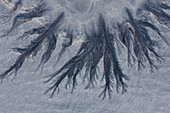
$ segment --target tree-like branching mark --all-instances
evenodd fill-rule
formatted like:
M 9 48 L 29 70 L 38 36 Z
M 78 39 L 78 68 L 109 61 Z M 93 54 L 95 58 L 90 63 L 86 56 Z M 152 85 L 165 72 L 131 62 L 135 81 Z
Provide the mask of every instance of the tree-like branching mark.
M 138 63 L 138 69 L 141 69 L 141 66 L 144 66 L 143 62 L 146 60 L 148 61 L 152 72 L 153 70 L 158 68 L 154 65 L 154 62 L 149 53 L 153 54 L 158 61 L 160 61 L 164 59 L 159 55 L 157 53 L 154 48 L 159 46 L 158 42 L 152 40 L 149 34 L 149 29 L 150 29 L 154 32 L 156 32 L 161 39 L 167 44 L 168 44 L 168 41 L 163 37 L 158 28 L 151 23 L 146 20 L 140 20 L 134 19 L 134 18 L 131 13 L 129 9 L 127 8 L 126 7 L 126 11 L 129 17 L 129 20 L 128 20 L 124 23 L 121 25 L 118 24 L 119 32 L 119 37 L 122 44 L 127 48 L 128 52 L 128 61 L 130 65 L 131 63 L 130 56 L 134 59 L 136 56 Z M 135 55 L 135 57 L 131 54 L 132 48 Z M 133 45 L 133 49 L 132 47 L 131 45 Z
M 108 34 L 104 19 L 101 13 L 98 20 L 97 29 L 98 27 L 97 32 L 94 27 L 90 34 L 88 34 L 85 29 L 87 40 L 87 41 L 82 43 L 80 48 L 77 54 L 66 63 L 66 64 L 53 74 L 50 77 L 46 82 L 46 83 L 52 81 L 50 80 L 55 79 L 53 84 L 46 92 L 46 93 L 52 90 L 51 96 L 53 96 L 62 81 L 67 77 L 68 79 L 66 85 L 66 89 L 68 85 L 72 84 L 72 90 L 74 89 L 77 83 L 77 79 L 76 81 L 77 76 L 81 70 L 85 67 L 86 67 L 86 74 L 89 73 L 87 74 L 89 75 L 85 75 L 84 80 L 87 76 L 89 78 L 89 82 L 85 88 L 89 88 L 94 86 L 94 83 L 97 77 L 97 64 L 98 66 L 100 60 L 103 58 L 104 66 L 104 73 L 103 78 L 105 82 L 104 89 L 102 93 L 99 95 L 104 99 L 106 96 L 106 92 L 108 92 L 110 98 L 113 86 L 113 80 L 114 82 L 113 75 L 114 75 L 116 79 L 116 84 L 117 91 L 119 91 L 119 87 L 122 87 L 122 92 L 125 92 L 126 90 L 127 85 L 125 84 L 123 79 L 124 79 L 128 80 L 127 76 L 123 74 L 121 69 L 116 55 L 116 51 L 114 45 L 114 37 L 109 34 Z M 57 75 L 62 74 L 59 76 Z
M 154 58 L 158 60 L 158 61 L 162 61 L 164 59 L 156 52 L 155 48 L 159 46 L 159 42 L 153 39 L 156 37 L 151 37 L 150 32 L 156 33 L 159 38 L 168 45 L 168 41 L 166 39 L 161 33 L 158 27 L 146 16 L 141 18 L 137 13 L 136 17 L 129 8 L 125 8 L 125 11 L 129 19 L 123 21 L 122 23 L 118 22 L 113 25 L 107 25 L 113 21 L 109 19 L 103 14 L 99 12 L 98 17 L 95 22 L 91 22 L 90 26 L 82 23 L 84 36 L 86 39 L 82 42 L 80 47 L 77 53 L 71 58 L 61 67 L 55 72 L 49 76 L 45 83 L 51 83 L 51 85 L 45 93 L 51 92 L 51 96 L 52 98 L 57 89 L 59 90 L 60 85 L 66 78 L 67 80 L 65 87 L 67 89 L 70 85 L 72 88 L 72 92 L 76 87 L 77 83 L 77 79 L 81 71 L 85 69 L 83 81 L 88 80 L 88 82 L 85 89 L 93 87 L 99 75 L 98 75 L 97 71 L 99 63 L 102 62 L 103 66 L 103 73 L 102 80 L 104 83 L 103 90 L 99 96 L 103 99 L 107 97 L 107 93 L 110 99 L 114 86 L 114 82 L 117 92 L 119 92 L 121 87 L 123 94 L 127 89 L 127 85 L 124 81 L 129 79 L 123 72 L 120 66 L 115 45 L 115 43 L 118 44 L 118 42 L 124 46 L 127 50 L 127 57 L 128 65 L 132 65 L 131 58 L 134 62 L 137 61 L 138 65 L 138 70 L 146 66 L 145 61 L 148 61 L 151 71 L 157 68 L 154 62 Z M 79 34 L 79 31 L 74 31 L 75 27 L 73 22 L 71 26 L 70 25 L 63 23 L 68 21 L 67 15 L 63 12 L 59 14 L 57 18 L 51 23 L 26 31 L 18 38 L 23 39 L 32 35 L 37 34 L 38 36 L 32 40 L 30 44 L 25 46 L 24 48 L 14 48 L 12 49 L 20 54 L 13 65 L 7 70 L 4 73 L 0 74 L 0 79 L 2 80 L 7 77 L 14 72 L 15 77 L 18 71 L 22 66 L 26 58 L 32 57 L 36 56 L 39 51 L 40 53 L 42 45 L 46 45 L 46 49 L 41 58 L 41 60 L 37 68 L 44 65 L 50 58 L 56 47 L 57 41 L 57 36 L 63 39 L 63 37 L 58 34 L 62 33 L 66 33 L 65 39 L 66 41 L 62 43 L 61 48 L 58 55 L 57 61 L 59 61 L 65 51 L 73 45 L 75 34 Z M 170 18 L 166 10 L 170 10 L 170 7 L 162 2 L 156 1 L 147 0 L 143 5 L 142 9 L 152 14 L 156 17 L 158 24 L 164 25 L 169 28 L 170 22 Z M 29 12 L 18 14 L 14 19 L 13 24 L 10 30 L 4 36 L 8 35 L 16 28 L 20 25 L 32 20 L 34 18 L 43 16 L 46 11 L 45 3 L 43 2 Z M 89 30 L 90 27 L 93 29 Z
M 46 24 L 46 25 L 38 27 L 39 28 L 34 28 L 30 30 L 26 31 L 19 37 L 18 38 L 18 39 L 22 39 L 27 38 L 32 35 L 39 35 L 43 33 L 44 31 L 48 29 L 49 24 Z
M 29 10 L 25 13 L 22 13 L 15 16 L 13 22 L 12 27 L 8 30 L 10 31 L 6 31 L 8 32 L 6 33 L 0 37 L 3 37 L 8 36 L 11 32 L 19 26 L 25 23 L 30 21 L 34 18 L 41 17 L 44 15 L 47 10 L 46 7 L 46 3 L 43 2 L 41 3 L 36 7 L 34 7 L 34 8 Z
M 148 1 L 144 3 L 143 6 L 143 10 L 145 10 L 152 14 L 160 24 L 168 27 L 169 29 L 170 27 L 170 16 L 163 10 L 170 10 L 170 6 L 160 1 L 156 0 L 155 1 L 151 0 L 146 0 Z
M 49 59 L 56 46 L 57 38 L 56 40 L 55 32 L 57 31 L 55 31 L 61 24 L 63 20 L 64 16 L 64 12 L 62 12 L 54 21 L 48 28 L 49 29 L 45 29 L 37 38 L 32 41 L 31 42 L 31 43 L 24 48 L 15 48 L 13 49 L 21 54 L 17 59 L 13 65 L 6 71 L 0 75 L 0 78 L 3 79 L 9 75 L 11 73 L 15 73 L 16 76 L 17 72 L 21 67 L 26 58 L 30 57 L 30 55 L 35 56 L 36 56 L 36 55 L 42 46 L 44 41 L 46 42 L 48 46 L 47 45 L 47 50 L 45 52 L 42 57 L 41 62 L 39 65 L 39 66 L 45 64 Z

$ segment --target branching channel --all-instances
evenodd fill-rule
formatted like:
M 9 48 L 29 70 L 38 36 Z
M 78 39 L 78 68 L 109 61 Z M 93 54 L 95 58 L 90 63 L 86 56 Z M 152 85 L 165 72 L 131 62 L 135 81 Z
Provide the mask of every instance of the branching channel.
M 97 71 L 100 61 L 103 65 L 103 76 L 101 76 L 103 85 L 103 90 L 99 96 L 103 99 L 107 97 L 111 98 L 111 95 L 115 86 L 117 92 L 122 91 L 122 93 L 127 92 L 127 84 L 124 82 L 130 79 L 126 76 L 123 72 L 119 63 L 117 51 L 115 44 L 120 44 L 124 46 L 127 50 L 127 59 L 128 65 L 133 65 L 132 60 L 137 62 L 138 67 L 139 71 L 142 67 L 146 67 L 146 60 L 149 65 L 151 72 L 158 68 L 157 67 L 154 62 L 154 60 L 163 61 L 163 58 L 156 52 L 156 48 L 160 46 L 159 42 L 154 39 L 158 37 L 167 45 L 169 45 L 168 41 L 163 35 L 159 28 L 156 24 L 166 26 L 169 30 L 170 26 L 170 15 L 165 11 L 170 10 L 170 6 L 161 2 L 157 0 L 146 0 L 146 2 L 142 4 L 142 7 L 135 12 L 140 11 L 136 15 L 132 14 L 133 11 L 129 8 L 124 8 L 127 18 L 120 22 L 116 22 L 113 24 L 111 17 L 107 18 L 107 16 L 101 11 L 96 14 L 97 19 L 94 22 L 93 19 L 89 19 L 90 22 L 85 22 L 81 20 L 77 23 L 73 21 L 72 18 L 69 18 L 70 14 L 61 8 L 58 12 L 60 12 L 56 18 L 52 22 L 42 26 L 25 31 L 18 39 L 24 39 L 36 34 L 36 37 L 27 45 L 22 48 L 16 47 L 12 49 L 20 54 L 13 65 L 9 67 L 6 71 L 0 74 L 0 80 L 4 79 L 12 74 L 17 75 L 17 73 L 22 66 L 24 62 L 27 58 L 36 56 L 39 51 L 40 53 L 42 46 L 45 45 L 46 49 L 41 58 L 41 60 L 37 68 L 38 69 L 46 63 L 48 62 L 57 45 L 57 38 L 59 37 L 68 40 L 61 44 L 61 49 L 59 51 L 57 61 L 58 62 L 68 48 L 72 46 L 76 37 L 80 36 L 85 37 L 82 42 L 80 47 L 78 51 L 74 56 L 67 60 L 67 62 L 52 74 L 48 76 L 48 80 L 45 81 L 45 83 L 51 83 L 51 85 L 45 93 L 46 94 L 50 92 L 52 98 L 56 91 L 60 86 L 62 82 L 67 79 L 65 87 L 67 89 L 70 85 L 73 91 L 76 87 L 77 83 L 80 72 L 83 71 L 84 73 L 83 81 L 87 80 L 88 82 L 85 89 L 94 87 L 96 81 L 99 77 Z M 8 36 L 15 29 L 19 26 L 32 20 L 35 18 L 44 16 L 47 10 L 45 1 L 40 3 L 40 4 L 24 13 L 20 13 L 14 17 L 12 26 L 9 31 L 0 37 Z M 153 16 L 157 23 L 152 22 L 148 16 L 141 17 L 140 15 L 141 11 L 149 12 Z M 14 6 L 15 6 L 13 10 L 16 10 L 23 2 L 19 0 Z M 82 30 L 77 30 L 79 25 L 75 24 L 81 24 Z M 60 36 L 63 32 L 66 34 L 64 37 Z M 151 32 L 156 34 L 155 37 L 150 34 Z M 76 17 L 76 21 L 78 21 L 79 17 Z M 12 0 L 7 0 L 10 2 Z

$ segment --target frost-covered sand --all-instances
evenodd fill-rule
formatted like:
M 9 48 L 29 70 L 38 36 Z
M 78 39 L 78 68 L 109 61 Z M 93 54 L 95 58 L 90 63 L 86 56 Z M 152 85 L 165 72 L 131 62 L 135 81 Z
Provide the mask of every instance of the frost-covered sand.
M 78 82 L 78 85 L 71 95 L 71 89 L 65 90 L 64 87 L 65 83 L 63 83 L 58 94 L 56 93 L 53 98 L 50 98 L 48 94 L 44 96 L 44 92 L 48 89 L 48 85 L 43 83 L 46 79 L 45 77 L 55 71 L 61 65 L 70 58 L 79 45 L 74 45 L 65 55 L 61 60 L 57 66 L 53 65 L 56 60 L 55 57 L 59 51 L 55 50 L 49 62 L 45 64 L 43 74 L 40 73 L 40 69 L 36 74 L 33 73 L 40 61 L 40 56 L 43 54 L 39 54 L 32 59 L 30 58 L 26 60 L 23 66 L 19 71 L 16 78 L 12 81 L 12 76 L 4 80 L 2 84 L 0 84 L 0 113 L 169 113 L 170 111 L 170 49 L 170 45 L 169 47 L 162 42 L 162 46 L 158 51 L 165 59 L 163 63 L 156 63 L 159 69 L 153 73 L 150 73 L 148 68 L 138 71 L 135 63 L 133 67 L 127 67 L 127 60 L 125 54 L 126 50 L 122 48 L 122 54 L 119 55 L 119 60 L 124 73 L 131 79 L 128 81 L 126 81 L 128 85 L 127 93 L 123 94 L 116 92 L 116 89 L 113 90 L 112 98 L 110 99 L 101 100 L 98 96 L 102 90 L 101 86 L 100 81 L 95 85 L 94 89 L 84 89 L 85 85 L 83 84 L 81 78 Z M 29 43 L 30 39 L 24 40 L 17 40 L 16 36 L 21 33 L 17 31 L 22 31 L 22 29 L 28 29 L 22 26 L 18 28 L 18 30 L 13 32 L 9 38 L 4 38 L 0 39 L 0 71 L 1 73 L 5 70 L 12 64 L 13 64 L 17 56 L 18 55 L 9 49 L 15 47 L 20 47 L 24 45 Z M 10 27 L 12 25 L 10 24 L 0 24 L 0 36 L 4 32 L 4 28 Z M 168 31 L 162 34 L 166 37 L 170 44 L 170 32 Z M 28 28 L 34 26 L 32 23 L 28 23 Z M 57 44 L 59 45 L 55 48 L 59 48 L 61 44 Z M 102 71 L 99 73 L 102 74 Z M 35 23 L 35 27 L 37 23 Z

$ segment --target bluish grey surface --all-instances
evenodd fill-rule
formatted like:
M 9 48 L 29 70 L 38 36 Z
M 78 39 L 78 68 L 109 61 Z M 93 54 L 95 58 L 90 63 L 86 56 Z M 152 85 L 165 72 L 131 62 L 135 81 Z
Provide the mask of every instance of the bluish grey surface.
M 131 79 L 125 82 L 128 84 L 127 93 L 124 94 L 116 92 L 116 88 L 113 89 L 112 98 L 110 99 L 101 100 L 98 96 L 104 90 L 100 87 L 105 84 L 99 80 L 93 89 L 84 89 L 85 85 L 82 83 L 83 73 L 85 72 L 80 73 L 80 77 L 78 77 L 78 85 L 71 95 L 71 89 L 65 90 L 65 85 L 64 81 L 60 87 L 60 92 L 55 94 L 53 98 L 50 98 L 50 94 L 44 95 L 44 93 L 48 88 L 48 84 L 42 83 L 47 79 L 47 75 L 51 74 L 61 67 L 70 58 L 75 55 L 81 43 L 82 37 L 77 37 L 73 45 L 65 53 L 56 65 L 57 56 L 59 52 L 57 48 L 61 48 L 63 39 L 58 40 L 57 45 L 49 61 L 44 66 L 43 73 L 41 73 L 41 68 L 35 73 L 34 73 L 41 60 L 42 52 L 40 52 L 35 57 L 26 59 L 20 70 L 19 70 L 15 79 L 14 80 L 12 75 L 2 81 L 4 82 L 0 85 L 0 113 L 169 113 L 170 111 L 170 47 L 160 39 L 153 34 L 152 37 L 155 37 L 160 42 L 161 46 L 160 48 L 155 50 L 165 59 L 161 64 L 155 60 L 155 64 L 158 66 L 158 70 L 152 73 L 150 72 L 148 67 L 137 72 L 137 65 L 135 65 L 128 67 L 127 54 L 127 50 L 124 48 L 120 48 L 122 54 L 117 55 L 123 72 Z M 49 1 L 47 0 L 47 5 L 51 8 L 48 14 L 45 15 L 44 18 L 40 17 L 39 22 L 35 19 L 34 19 L 27 23 L 20 26 L 9 34 L 8 38 L 6 37 L 0 38 L 0 73 L 1 73 L 8 69 L 14 62 L 18 56 L 18 54 L 10 49 L 14 47 L 22 47 L 29 44 L 32 39 L 34 39 L 37 34 L 23 40 L 21 39 L 17 39 L 24 31 L 38 26 L 43 23 L 47 23 L 54 20 L 57 16 L 59 11 L 66 7 L 66 23 L 63 28 L 68 25 L 72 26 L 75 25 L 82 31 L 82 23 L 89 23 L 97 20 L 97 13 L 101 12 L 105 13 L 105 17 L 107 21 L 113 20 L 113 22 L 120 22 L 128 17 L 125 12 L 125 7 L 127 7 L 131 10 L 135 11 L 145 0 L 131 0 L 127 1 L 123 0 L 105 0 L 87 0 L 87 3 L 81 0 L 53 0 Z M 12 20 L 4 24 L 1 17 L 0 32 L 0 37 L 6 32 L 5 29 L 9 30 L 12 24 Z M 167 27 L 162 27 L 153 20 L 167 40 L 170 44 L 170 33 Z M 24 1 L 23 7 L 28 8 L 33 4 L 37 4 L 38 0 Z M 9 8 L 3 5 L 2 0 L 0 3 L 0 15 L 3 15 L 3 10 L 9 12 Z M 98 65 L 101 68 L 100 75 L 103 75 L 102 67 L 102 62 Z M 14 3 L 18 0 L 12 0 L 11 3 Z M 42 48 L 45 48 L 45 43 Z M 169 1 L 163 0 L 167 3 Z M 13 15 L 17 14 L 16 11 Z M 87 14 L 88 10 L 90 13 Z M 91 1 L 91 4 L 88 2 Z

